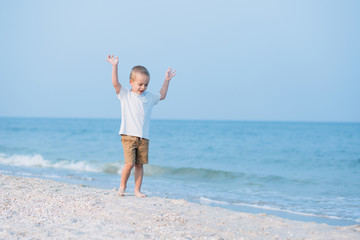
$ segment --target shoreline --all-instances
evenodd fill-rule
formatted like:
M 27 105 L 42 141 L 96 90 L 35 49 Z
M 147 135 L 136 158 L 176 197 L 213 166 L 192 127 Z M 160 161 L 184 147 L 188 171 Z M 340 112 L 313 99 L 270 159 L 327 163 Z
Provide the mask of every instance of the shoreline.
M 294 212 L 290 210 L 286 210 L 270 208 L 258 206 L 247 204 L 238 204 L 234 205 L 219 201 L 202 197 L 199 199 L 194 200 L 188 199 L 184 199 L 185 200 L 197 204 L 202 204 L 214 207 L 218 207 L 238 212 L 253 214 L 263 214 L 272 215 L 286 219 L 299 221 L 306 222 L 324 223 L 333 226 L 346 226 L 359 225 L 359 223 L 354 220 L 327 216 L 324 216 L 299 212 Z M 87 187 L 103 189 L 112 189 L 107 186 L 99 184 L 94 184 L 94 182 L 90 182 L 76 178 L 67 178 L 59 177 L 54 179 L 53 175 L 45 176 L 38 174 L 17 174 L 4 171 L 0 171 L 0 174 L 14 176 L 18 177 L 33 178 L 38 178 L 48 180 L 52 180 L 63 183 L 73 185 L 83 185 Z M 145 193 L 151 197 L 169 198 L 169 196 L 162 194 L 154 194 L 146 191 L 145 188 Z M 175 199 L 183 199 L 179 196 L 171 198 Z M 129 184 L 132 185 L 131 181 Z
M 73 185 L 47 179 L 20 177 L 0 174 L 0 223 L 0 238 L 8 239 L 21 238 L 47 238 L 108 239 L 119 238 L 148 239 L 217 239 L 221 238 L 226 239 L 360 239 L 360 225 L 348 226 L 331 226 L 323 224 L 291 220 L 265 214 L 253 214 L 234 211 L 223 208 L 189 202 L 181 199 L 172 199 L 157 197 L 138 198 L 128 194 L 124 197 L 118 196 L 115 189 L 102 189 L 80 185 Z
M 278 209 L 274 209 L 263 207 L 245 204 L 239 204 L 235 206 L 222 205 L 216 204 L 210 204 L 204 203 L 210 206 L 223 208 L 238 212 L 253 214 L 262 214 L 271 215 L 290 220 L 305 222 L 311 222 L 319 224 L 327 224 L 331 226 L 345 226 L 360 225 L 356 221 L 352 220 L 333 217 L 316 215 L 314 214 L 308 214 L 304 213 Z

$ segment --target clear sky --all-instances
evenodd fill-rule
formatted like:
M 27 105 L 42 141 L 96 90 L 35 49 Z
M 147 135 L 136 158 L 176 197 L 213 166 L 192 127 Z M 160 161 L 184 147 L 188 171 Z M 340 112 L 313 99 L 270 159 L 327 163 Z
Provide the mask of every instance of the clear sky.
M 177 69 L 177 76 L 172 80 L 167 98 L 154 108 L 153 119 L 206 119 L 278 121 L 360 121 L 360 1 L 339 0 L 249 1 L 192 1 L 188 0 L 168 1 L 110 1 L 106 0 L 88 1 L 73 0 L 43 1 L 0 1 L 0 116 L 43 117 L 61 117 L 120 118 L 120 105 L 111 82 L 111 65 L 105 61 L 107 54 L 119 55 L 119 80 L 125 86 L 130 87 L 128 80 L 130 69 L 137 64 L 146 66 L 151 74 L 149 91 L 160 91 L 166 69 L 170 66 Z

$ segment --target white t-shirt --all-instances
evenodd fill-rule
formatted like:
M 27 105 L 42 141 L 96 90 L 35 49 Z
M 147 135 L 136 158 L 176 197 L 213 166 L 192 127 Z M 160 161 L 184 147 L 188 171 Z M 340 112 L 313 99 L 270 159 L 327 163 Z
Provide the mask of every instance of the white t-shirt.
M 159 102 L 161 95 L 159 94 L 154 94 L 148 91 L 144 92 L 140 95 L 131 91 L 127 88 L 122 86 L 120 91 L 117 95 L 121 103 L 121 124 L 119 134 L 123 134 L 128 135 L 149 139 L 149 132 L 150 120 L 153 106 Z

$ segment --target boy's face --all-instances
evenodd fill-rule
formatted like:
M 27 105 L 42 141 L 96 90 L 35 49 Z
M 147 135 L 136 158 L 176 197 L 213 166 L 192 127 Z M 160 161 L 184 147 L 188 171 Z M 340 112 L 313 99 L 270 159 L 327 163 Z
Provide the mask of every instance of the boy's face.
M 138 94 L 139 95 L 146 91 L 147 88 L 149 83 L 149 76 L 140 73 L 136 73 L 135 75 L 134 73 L 134 79 L 130 79 L 130 84 L 132 88 L 131 91 Z

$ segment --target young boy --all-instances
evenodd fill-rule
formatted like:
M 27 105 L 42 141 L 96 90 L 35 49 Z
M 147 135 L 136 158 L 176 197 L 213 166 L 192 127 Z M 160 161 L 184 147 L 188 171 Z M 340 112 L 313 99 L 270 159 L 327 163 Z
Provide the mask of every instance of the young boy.
M 152 107 L 165 98 L 167 93 L 170 80 L 176 75 L 176 71 L 170 68 L 166 71 L 165 80 L 159 94 L 156 94 L 146 91 L 150 80 L 150 75 L 146 68 L 142 66 L 134 66 L 130 74 L 130 80 L 131 90 L 121 85 L 118 80 L 118 57 L 108 55 L 107 61 L 113 65 L 112 72 L 112 81 L 118 97 L 121 102 L 121 125 L 119 133 L 122 137 L 121 141 L 124 149 L 125 164 L 122 170 L 120 187 L 118 192 L 120 196 L 125 196 L 126 185 L 132 169 L 135 165 L 135 196 L 140 197 L 146 197 L 146 195 L 140 192 L 143 176 L 143 164 L 148 164 L 149 133 L 150 117 L 151 117 Z

